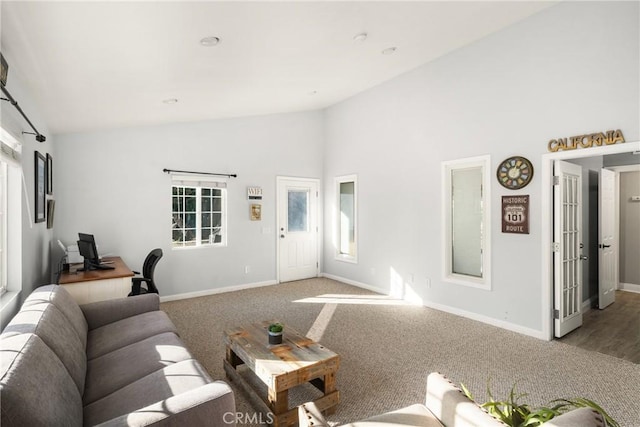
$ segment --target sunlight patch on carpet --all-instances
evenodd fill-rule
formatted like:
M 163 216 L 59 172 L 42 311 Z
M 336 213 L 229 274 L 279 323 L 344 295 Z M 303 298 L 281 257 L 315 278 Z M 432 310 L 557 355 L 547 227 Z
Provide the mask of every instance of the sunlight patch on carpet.
M 321 340 L 338 305 L 334 303 L 329 303 L 324 305 L 324 306 L 306 335 L 309 338 L 317 342 Z

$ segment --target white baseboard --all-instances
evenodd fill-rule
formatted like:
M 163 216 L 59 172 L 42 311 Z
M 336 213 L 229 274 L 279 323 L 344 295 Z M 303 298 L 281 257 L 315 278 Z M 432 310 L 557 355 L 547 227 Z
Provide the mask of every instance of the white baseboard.
M 624 283 L 619 283 L 619 290 L 627 291 L 629 292 L 640 293 L 640 285 L 636 284 Z
M 326 273 L 321 273 L 320 276 L 334 280 L 357 287 L 375 292 L 381 294 L 386 295 L 385 291 L 381 289 L 371 285 L 349 279 L 334 275 Z
M 456 315 L 515 332 L 543 340 L 548 341 L 548 337 L 541 331 L 521 326 L 513 323 L 500 320 L 475 313 L 470 312 L 453 307 L 427 301 L 423 301 L 422 305 L 426 307 Z M 321 276 L 375 292 L 387 295 L 387 293 L 379 288 L 359 282 L 322 272 Z
M 160 297 L 160 302 L 166 302 L 199 297 L 235 291 L 274 285 L 278 282 L 274 280 L 269 281 L 257 282 L 253 283 L 237 285 L 221 288 L 210 289 L 202 291 L 198 291 L 186 293 L 163 296 Z

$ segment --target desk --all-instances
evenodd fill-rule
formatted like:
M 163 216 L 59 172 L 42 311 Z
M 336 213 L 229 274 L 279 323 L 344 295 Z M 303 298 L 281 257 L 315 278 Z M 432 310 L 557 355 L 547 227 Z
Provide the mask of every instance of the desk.
M 79 304 L 84 304 L 97 301 L 126 297 L 131 290 L 131 278 L 134 274 L 120 257 L 105 257 L 102 261 L 113 261 L 114 270 L 102 270 L 78 271 L 76 270 L 82 268 L 82 264 L 72 265 L 69 271 L 65 271 L 60 276 L 59 284 L 64 287 Z

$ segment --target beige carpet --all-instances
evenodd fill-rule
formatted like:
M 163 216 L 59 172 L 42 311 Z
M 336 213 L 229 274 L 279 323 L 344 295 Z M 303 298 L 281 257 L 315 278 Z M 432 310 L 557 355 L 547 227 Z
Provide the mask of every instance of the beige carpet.
M 222 339 L 224 330 L 239 325 L 267 319 L 278 319 L 317 340 L 342 356 L 337 382 L 342 397 L 336 413 L 327 419 L 337 425 L 424 401 L 426 377 L 432 371 L 442 372 L 457 383 L 464 382 L 476 397 L 484 398 L 488 379 L 495 396 L 505 396 L 516 380 L 518 392 L 528 393 L 528 402 L 537 406 L 559 397 L 586 397 L 599 403 L 624 427 L 640 427 L 640 365 L 598 353 L 585 350 L 555 341 L 547 342 L 428 308 L 402 305 L 365 290 L 327 279 L 311 279 L 302 281 L 165 303 L 161 305 L 177 326 L 183 340 L 215 379 L 225 379 L 222 363 L 225 353 Z M 237 411 L 255 413 L 242 391 L 232 384 L 235 391 Z M 291 392 L 293 404 L 300 403 L 312 396 L 307 387 Z

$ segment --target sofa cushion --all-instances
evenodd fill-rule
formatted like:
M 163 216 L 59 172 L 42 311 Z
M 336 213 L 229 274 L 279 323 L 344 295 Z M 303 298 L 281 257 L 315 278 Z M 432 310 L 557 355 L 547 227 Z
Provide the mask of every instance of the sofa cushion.
M 0 424 L 4 427 L 21 426 L 54 426 L 69 427 L 82 425 L 82 399 L 74 382 L 60 360 L 36 334 L 21 334 L 3 337 L 0 346 L 0 392 L 2 399 Z
M 193 358 L 178 336 L 173 333 L 165 333 L 151 337 L 138 342 L 121 348 L 96 358 L 88 362 L 86 386 L 83 398 L 85 406 L 145 376 L 172 364 Z
M 84 407 L 84 425 L 95 425 L 148 406 L 212 382 L 204 368 L 196 361 L 192 359 L 170 365 L 158 371 L 152 373 Z
M 84 389 L 86 369 L 86 359 L 85 346 L 70 323 L 67 317 L 63 315 L 55 305 L 44 302 L 36 303 L 34 302 L 17 313 L 5 329 L 5 333 L 33 333 L 39 336 L 46 345 L 53 351 L 63 364 L 76 384 L 79 393 L 82 393 Z
M 86 348 L 88 328 L 86 320 L 79 306 L 69 293 L 63 287 L 56 285 L 46 285 L 35 289 L 26 299 L 23 305 L 23 309 L 33 304 L 38 304 L 44 302 L 48 302 L 53 304 L 59 309 L 61 313 L 65 315 L 83 343 Z
M 161 311 L 153 311 L 120 320 L 89 331 L 87 343 L 87 359 L 91 360 L 118 349 L 158 334 L 169 332 L 177 333 L 177 329 L 166 314 Z
M 177 427 L 204 426 L 220 427 L 225 426 L 236 426 L 236 408 L 233 392 L 229 385 L 222 381 L 216 381 L 207 384 L 136 410 L 102 424 L 101 427 L 116 426 L 173 426 Z
M 421 404 L 416 404 L 397 410 L 372 417 L 365 420 L 345 425 L 352 427 L 390 427 L 394 426 L 437 427 L 443 427 L 443 424 L 429 411 L 425 405 Z

